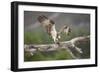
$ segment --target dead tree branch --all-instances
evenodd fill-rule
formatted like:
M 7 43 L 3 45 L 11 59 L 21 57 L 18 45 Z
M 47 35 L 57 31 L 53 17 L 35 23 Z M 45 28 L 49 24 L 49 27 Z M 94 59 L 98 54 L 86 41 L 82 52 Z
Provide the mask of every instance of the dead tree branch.
M 77 58 L 74 54 L 74 52 L 76 52 L 80 54 L 84 53 L 82 52 L 82 48 L 77 47 L 76 44 L 81 43 L 83 43 L 89 41 L 90 37 L 91 36 L 85 36 L 81 37 L 77 37 L 70 40 L 71 41 L 60 42 L 60 46 L 59 46 L 56 44 L 51 44 L 37 45 L 34 44 L 28 45 L 25 44 L 24 46 L 25 52 L 27 52 L 31 54 L 31 55 L 35 55 L 34 54 L 38 52 L 36 51 L 45 52 L 51 52 L 56 51 L 60 49 L 64 49 L 68 51 L 72 57 L 73 58 L 77 59 Z

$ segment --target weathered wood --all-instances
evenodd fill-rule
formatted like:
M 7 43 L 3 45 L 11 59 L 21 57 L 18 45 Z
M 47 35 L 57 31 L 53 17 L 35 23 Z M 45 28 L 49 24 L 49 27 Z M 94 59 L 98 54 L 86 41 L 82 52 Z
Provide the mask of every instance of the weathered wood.
M 86 42 L 89 40 L 90 36 L 84 36 L 82 37 L 78 37 L 74 38 L 71 40 L 70 41 L 60 42 L 60 45 L 56 44 L 49 44 L 37 45 L 33 44 L 27 45 L 25 43 L 24 48 L 26 53 L 27 52 L 31 54 L 32 55 L 34 55 L 37 51 L 44 52 L 49 52 L 56 51 L 60 49 L 64 49 L 68 51 L 73 58 L 77 58 L 74 54 L 74 52 L 76 52 L 80 54 L 84 53 L 82 52 L 82 48 L 77 47 L 76 44 Z

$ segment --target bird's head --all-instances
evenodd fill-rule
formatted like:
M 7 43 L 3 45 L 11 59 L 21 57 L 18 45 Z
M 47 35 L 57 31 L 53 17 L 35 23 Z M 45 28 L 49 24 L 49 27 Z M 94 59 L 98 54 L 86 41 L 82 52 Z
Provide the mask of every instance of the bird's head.
M 64 31 L 68 36 L 70 34 L 71 30 L 72 29 L 68 26 L 64 26 Z

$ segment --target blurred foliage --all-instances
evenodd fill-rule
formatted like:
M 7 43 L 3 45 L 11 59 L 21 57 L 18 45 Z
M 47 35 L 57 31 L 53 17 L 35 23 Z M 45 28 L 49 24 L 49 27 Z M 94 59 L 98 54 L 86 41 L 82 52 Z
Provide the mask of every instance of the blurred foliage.
M 25 53 L 24 57 L 25 56 L 24 62 L 25 61 L 43 61 L 46 60 L 46 61 L 50 60 L 48 61 L 53 60 L 61 60 L 72 59 L 72 58 L 69 53 L 70 52 L 68 52 L 65 50 L 59 50 L 55 52 L 46 52 L 48 53 L 39 52 L 35 54 L 32 56 L 29 55 L 29 53 Z

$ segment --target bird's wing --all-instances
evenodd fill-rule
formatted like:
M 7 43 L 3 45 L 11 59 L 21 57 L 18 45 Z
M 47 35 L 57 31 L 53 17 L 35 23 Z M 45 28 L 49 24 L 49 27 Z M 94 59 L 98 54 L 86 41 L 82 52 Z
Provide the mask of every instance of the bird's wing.
M 70 35 L 69 34 L 71 31 L 70 27 L 68 27 L 63 30 L 66 35 Z
M 55 25 L 55 22 L 44 15 L 42 15 L 38 17 L 38 20 L 44 28 L 49 35 L 51 31 L 52 29 L 53 31 L 52 26 Z M 54 27 L 54 29 L 55 29 L 55 28 Z
M 61 27 L 61 28 L 58 33 L 61 34 L 63 31 L 65 26 Z
M 69 26 L 65 25 L 59 30 L 59 34 L 64 33 L 68 35 L 71 31 L 71 28 Z

